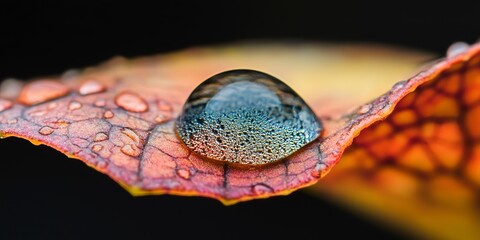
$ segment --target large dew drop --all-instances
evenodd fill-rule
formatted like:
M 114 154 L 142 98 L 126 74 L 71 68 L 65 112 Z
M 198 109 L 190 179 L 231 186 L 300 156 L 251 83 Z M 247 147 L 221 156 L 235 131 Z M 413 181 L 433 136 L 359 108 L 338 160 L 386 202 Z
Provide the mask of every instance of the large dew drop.
M 322 130 L 322 125 L 312 111 L 296 92 L 279 80 L 274 77 L 264 73 L 252 70 L 232 70 L 215 75 L 208 79 L 197 87 L 191 94 L 184 105 L 183 111 L 177 120 L 176 127 L 179 136 L 190 149 L 201 156 L 215 160 L 248 165 L 259 165 L 273 162 L 285 158 L 317 138 Z

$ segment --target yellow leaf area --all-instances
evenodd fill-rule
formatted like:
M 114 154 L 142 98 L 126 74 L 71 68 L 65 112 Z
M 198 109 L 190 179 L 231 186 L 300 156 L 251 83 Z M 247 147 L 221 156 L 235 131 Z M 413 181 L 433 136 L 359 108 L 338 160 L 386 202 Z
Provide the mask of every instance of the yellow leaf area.
M 103 64 L 78 71 L 69 71 L 61 76 L 57 76 L 34 79 L 26 84 L 14 81 L 4 81 L 0 89 L 0 133 L 4 136 L 14 136 L 27 139 L 36 144 L 46 144 L 73 158 L 77 158 L 110 177 L 135 195 L 154 194 L 170 194 L 204 196 L 218 199 L 227 204 L 253 199 L 287 194 L 294 190 L 314 184 L 334 167 L 347 147 L 361 130 L 390 114 L 397 102 L 420 85 L 426 84 L 442 72 L 451 69 L 453 64 L 471 56 L 477 50 L 445 60 L 412 78 L 429 57 L 427 54 L 396 48 L 368 45 L 337 45 L 298 43 L 283 44 L 263 43 L 244 44 L 193 48 L 173 53 L 130 60 L 117 58 Z M 282 80 L 302 96 L 323 123 L 324 131 L 321 137 L 292 155 L 280 161 L 260 167 L 253 166 L 243 167 L 208 160 L 196 155 L 181 142 L 175 133 L 174 122 L 180 113 L 184 102 L 193 89 L 204 80 L 218 73 L 233 69 L 254 69 L 270 74 Z M 435 114 L 439 109 L 426 109 Z
M 470 49 L 469 53 L 462 55 L 443 66 L 426 82 L 402 99 L 387 118 L 363 130 L 346 151 L 339 163 L 330 173 L 315 186 L 309 189 L 313 193 L 331 198 L 335 202 L 343 203 L 365 215 L 385 223 L 389 223 L 398 230 L 429 239 L 480 239 L 480 233 L 480 155 L 480 58 L 477 46 Z

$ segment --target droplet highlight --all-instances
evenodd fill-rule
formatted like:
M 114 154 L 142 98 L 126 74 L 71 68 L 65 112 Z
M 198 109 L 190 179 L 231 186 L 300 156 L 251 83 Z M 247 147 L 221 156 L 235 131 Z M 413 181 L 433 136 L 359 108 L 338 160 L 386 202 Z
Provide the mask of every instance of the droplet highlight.
M 311 109 L 297 93 L 283 82 L 268 74 L 252 70 L 233 70 L 218 74 L 208 79 L 197 87 L 191 94 L 185 103 L 182 113 L 176 122 L 176 130 L 181 139 L 193 152 L 210 159 L 238 164 L 255 165 L 267 164 L 285 158 L 320 136 L 322 129 L 322 125 Z
M 102 92 L 106 90 L 106 87 L 98 82 L 94 80 L 90 80 L 85 82 L 80 86 L 78 91 L 80 95 L 88 95 Z
M 91 149 L 92 149 L 93 152 L 97 152 L 97 153 L 101 151 L 103 148 L 103 146 L 99 144 L 94 144 Z
M 456 43 L 451 44 L 447 50 L 447 57 L 452 57 L 462 53 L 468 50 L 469 46 L 470 47 L 468 43 L 462 42 L 454 42 Z
M 40 134 L 45 135 L 49 135 L 53 133 L 54 131 L 54 129 L 50 127 L 46 126 L 45 126 L 43 127 L 39 130 L 39 132 Z
M 146 112 L 148 109 L 148 105 L 146 101 L 138 95 L 134 93 L 128 92 L 123 92 L 116 96 L 115 101 L 116 104 L 120 107 L 128 111 L 132 112 L 136 112 L 140 113 L 141 112 Z
M 30 83 L 24 86 L 20 92 L 17 100 L 21 103 L 27 105 L 32 105 L 44 102 L 53 99 L 61 97 L 69 93 L 69 88 L 64 84 L 60 82 L 52 80 L 39 80 Z

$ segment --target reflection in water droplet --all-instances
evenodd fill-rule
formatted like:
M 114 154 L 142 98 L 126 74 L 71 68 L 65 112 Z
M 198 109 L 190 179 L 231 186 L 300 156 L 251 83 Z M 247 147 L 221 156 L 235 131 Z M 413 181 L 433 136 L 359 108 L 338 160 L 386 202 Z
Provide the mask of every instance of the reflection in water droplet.
M 85 82 L 80 86 L 80 87 L 78 91 L 80 95 L 87 95 L 102 92 L 106 90 L 106 87 L 98 82 L 94 80 L 90 80 Z
M 24 86 L 20 92 L 17 100 L 21 103 L 27 105 L 32 105 L 40 103 L 56 98 L 61 97 L 69 93 L 69 88 L 61 82 L 50 80 L 39 80 L 30 83 Z
M 140 149 L 139 149 L 135 146 L 131 144 L 125 144 L 121 149 L 122 152 L 127 155 L 134 157 L 138 157 L 141 153 Z
M 318 137 L 322 130 L 322 126 L 312 111 L 302 99 L 288 86 L 279 80 L 267 74 L 251 70 L 235 70 L 221 73 L 210 78 L 197 87 L 192 93 L 185 104 L 181 116 L 177 119 L 176 128 L 180 137 L 186 145 L 196 153 L 207 158 L 235 163 L 256 165 L 270 163 L 286 157 L 298 150 Z
M 98 142 L 103 141 L 108 139 L 108 135 L 107 134 L 103 132 L 100 132 L 96 134 L 93 140 L 96 142 Z
M 12 107 L 13 105 L 12 101 L 7 100 L 5 99 L 1 99 L 0 97 L 0 112 L 4 111 Z
M 273 189 L 270 187 L 264 184 L 260 183 L 253 186 L 252 191 L 257 195 L 262 195 L 267 194 L 273 192 Z
M 103 148 L 103 146 L 99 144 L 94 144 L 91 149 L 92 149 L 93 152 L 100 152 Z
M 123 92 L 116 96 L 115 101 L 116 104 L 120 107 L 128 111 L 133 112 L 144 112 L 148 110 L 148 105 L 146 101 L 142 98 L 136 94 L 129 92 Z
M 50 127 L 46 126 L 42 127 L 39 131 L 40 134 L 45 135 L 49 135 L 54 132 L 54 129 Z
M 452 57 L 456 55 L 460 54 L 464 52 L 469 48 L 469 44 L 468 44 L 464 42 L 456 42 L 452 44 L 451 44 L 447 50 L 447 57 Z
M 82 104 L 78 102 L 74 101 L 72 101 L 69 105 L 70 106 L 68 107 L 70 111 L 71 109 L 71 111 L 80 109 L 82 106 Z
M 183 169 L 178 169 L 177 172 L 178 175 L 184 179 L 188 180 L 190 178 L 190 174 L 189 170 Z
M 104 112 L 104 115 L 103 115 L 105 119 L 108 119 L 113 118 L 114 114 L 112 111 L 108 110 Z

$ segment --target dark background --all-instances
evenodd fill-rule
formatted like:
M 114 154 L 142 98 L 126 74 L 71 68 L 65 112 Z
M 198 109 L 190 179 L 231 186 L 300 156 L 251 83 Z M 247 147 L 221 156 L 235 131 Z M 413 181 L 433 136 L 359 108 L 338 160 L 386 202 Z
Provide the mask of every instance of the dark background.
M 0 79 L 11 78 L 27 79 L 31 77 L 61 73 L 65 70 L 93 65 L 117 55 L 132 57 L 172 51 L 192 46 L 256 39 L 288 39 L 336 42 L 365 42 L 389 44 L 421 49 L 443 54 L 449 45 L 456 41 L 475 42 L 480 36 L 480 25 L 477 12 L 480 4 L 473 5 L 457 1 L 443 5 L 437 3 L 426 6 L 401 2 L 391 2 L 382 4 L 350 3 L 340 1 L 314 4 L 300 1 L 274 1 L 260 2 L 234 1 L 189 3 L 184 1 L 148 3 L 133 1 L 129 3 L 73 1 L 67 4 L 16 4 L 0 3 Z M 2 185 L 0 201 L 0 239 L 7 239 L 125 239 L 161 239 L 171 235 L 180 238 L 235 238 L 239 239 L 287 237 L 297 239 L 319 239 L 332 235 L 340 238 L 352 235 L 358 238 L 384 237 L 401 239 L 407 237 L 384 226 L 367 220 L 325 200 L 316 198 L 299 191 L 287 196 L 247 202 L 227 207 L 215 200 L 197 197 L 155 196 L 134 198 L 106 176 L 89 168 L 79 161 L 69 159 L 54 150 L 42 146 L 36 147 L 23 140 L 13 138 L 0 141 L 0 180 Z

